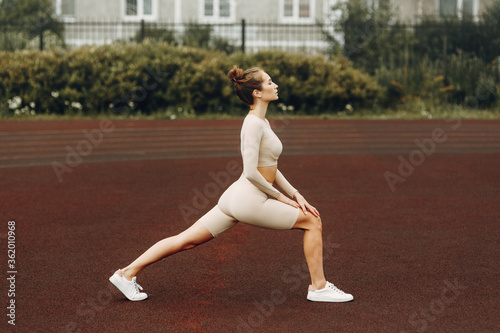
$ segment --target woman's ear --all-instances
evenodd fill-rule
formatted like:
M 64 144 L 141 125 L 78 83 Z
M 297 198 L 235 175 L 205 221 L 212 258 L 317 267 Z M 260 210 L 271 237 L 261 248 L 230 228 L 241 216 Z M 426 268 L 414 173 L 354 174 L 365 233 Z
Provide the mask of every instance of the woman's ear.
M 263 95 L 261 95 L 261 91 L 257 90 L 259 89 L 254 89 L 253 93 L 252 94 L 254 98 L 259 98 Z

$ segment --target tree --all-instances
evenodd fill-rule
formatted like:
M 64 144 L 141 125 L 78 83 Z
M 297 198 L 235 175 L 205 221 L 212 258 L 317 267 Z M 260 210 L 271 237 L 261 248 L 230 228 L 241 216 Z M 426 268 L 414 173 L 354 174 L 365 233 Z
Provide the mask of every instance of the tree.
M 342 51 L 343 55 L 349 58 L 357 67 L 361 67 L 372 73 L 377 68 L 382 64 L 389 62 L 400 62 L 403 60 L 397 58 L 404 55 L 409 46 L 408 34 L 404 26 L 396 24 L 391 25 L 395 17 L 395 13 L 390 0 L 348 0 L 340 2 L 332 8 L 334 12 L 340 12 L 339 17 L 334 21 L 335 25 L 334 30 L 343 36 L 343 41 L 333 41 L 334 37 L 330 36 L 329 40 L 333 42 L 333 50 L 342 44 Z
M 28 41 L 48 31 L 54 34 L 60 38 L 62 38 L 64 28 L 63 24 L 55 18 L 54 9 L 52 0 L 4 0 L 0 2 L 0 25 L 3 35 L 0 44 L 0 49 L 10 50 L 21 49 L 26 47 Z
M 484 14 L 482 20 L 485 27 L 483 33 L 487 35 L 488 41 L 486 55 L 486 61 L 493 61 L 495 58 L 500 57 L 500 0 L 495 0 L 487 9 Z

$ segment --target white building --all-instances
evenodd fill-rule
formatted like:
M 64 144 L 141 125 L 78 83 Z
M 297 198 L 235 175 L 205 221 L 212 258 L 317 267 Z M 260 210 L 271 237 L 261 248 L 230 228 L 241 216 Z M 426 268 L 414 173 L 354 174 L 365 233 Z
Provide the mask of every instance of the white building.
M 139 21 L 143 19 L 149 21 L 165 21 L 179 23 L 195 22 L 202 23 L 236 23 L 242 19 L 272 23 L 292 23 L 311 24 L 317 21 L 324 21 L 330 14 L 330 8 L 337 3 L 346 0 L 199 0 L 54 0 L 57 14 L 69 20 L 75 20 L 88 18 L 133 21 Z M 376 2 L 391 1 L 395 7 L 399 9 L 400 18 L 414 23 L 419 17 L 427 15 L 460 15 L 465 14 L 477 16 L 494 0 L 366 0 Z
M 56 12 L 66 23 L 66 43 L 70 45 L 97 44 L 109 43 L 121 39 L 129 39 L 136 35 L 142 21 L 167 26 L 178 32 L 182 31 L 185 24 L 194 23 L 213 24 L 215 33 L 236 44 L 241 44 L 241 23 L 244 19 L 248 24 L 245 31 L 246 46 L 249 51 L 270 47 L 278 47 L 292 49 L 321 49 L 327 47 L 327 43 L 317 23 L 328 23 L 336 17 L 330 8 L 344 0 L 166 0 L 54 0 Z M 477 17 L 492 0 L 366 0 L 373 2 L 376 7 L 386 1 L 391 1 L 401 21 L 411 23 L 417 22 L 424 16 L 470 15 Z M 265 27 L 255 23 L 266 23 Z

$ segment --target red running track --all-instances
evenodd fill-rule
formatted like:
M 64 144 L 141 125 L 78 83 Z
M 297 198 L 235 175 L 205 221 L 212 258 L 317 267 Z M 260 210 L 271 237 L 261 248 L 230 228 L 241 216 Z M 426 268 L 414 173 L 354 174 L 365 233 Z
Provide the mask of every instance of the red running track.
M 68 147 L 85 153 L 84 132 L 99 129 L 99 122 L 0 122 L 1 154 L 0 241 L 6 254 L 8 221 L 16 222 L 15 298 L 8 296 L 7 254 L 2 261 L 2 330 L 27 332 L 499 332 L 499 310 L 500 130 L 499 121 L 275 121 L 274 125 L 285 146 L 279 168 L 322 214 L 325 245 L 325 271 L 328 279 L 356 297 L 353 302 L 342 304 L 319 304 L 305 301 L 308 279 L 304 264 L 301 232 L 258 229 L 242 223 L 216 239 L 193 250 L 175 255 L 144 270 L 137 279 L 151 297 L 145 302 L 127 302 L 106 280 L 115 269 L 121 268 L 161 238 L 180 232 L 215 204 L 225 185 L 238 177 L 233 164 L 242 165 L 237 151 L 240 120 L 228 121 L 112 121 L 113 131 L 104 134 L 101 142 L 58 179 L 51 163 L 56 162 L 67 166 Z M 394 182 L 392 190 L 383 174 L 397 175 L 402 159 L 421 163 L 398 176 L 404 181 Z M 8 303 L 15 299 L 16 327 L 8 324 Z M 427 142 L 428 155 L 419 152 L 416 142 Z

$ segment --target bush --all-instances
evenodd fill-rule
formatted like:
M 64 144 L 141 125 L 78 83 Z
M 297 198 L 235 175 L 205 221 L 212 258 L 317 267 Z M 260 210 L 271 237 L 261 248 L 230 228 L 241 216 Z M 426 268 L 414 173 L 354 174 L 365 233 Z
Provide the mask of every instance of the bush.
M 184 33 L 183 40 L 183 44 L 184 46 L 200 48 L 208 48 L 208 44 L 210 40 L 212 33 L 212 25 L 193 24 L 188 24 Z
M 434 19 L 426 19 L 415 27 L 415 36 L 416 42 L 411 51 L 418 57 L 427 56 L 432 60 L 442 60 L 443 56 L 443 49 L 446 45 L 446 52 L 447 56 L 462 53 L 471 54 L 481 59 L 486 62 L 490 62 L 500 54 L 500 48 L 498 45 L 498 36 L 492 36 L 490 32 L 495 30 L 494 24 L 484 20 L 477 22 L 472 18 L 468 17 L 461 18 L 463 19 L 454 18 L 438 21 Z
M 269 72 L 279 86 L 281 101 L 297 112 L 310 114 L 343 109 L 349 103 L 356 106 L 370 106 L 378 100 L 381 90 L 373 79 L 353 68 L 350 62 L 341 57 L 331 60 L 319 56 L 315 57 L 279 52 L 263 52 L 251 55 L 240 54 L 229 56 L 224 53 L 199 49 L 172 46 L 166 43 L 145 43 L 138 45 L 117 44 L 97 47 L 93 46 L 79 48 L 68 52 L 52 51 L 39 52 L 35 51 L 0 52 L 0 107 L 3 114 L 9 115 L 22 113 L 67 114 L 92 114 L 112 111 L 121 114 L 150 113 L 165 109 L 174 114 L 178 112 L 200 114 L 204 113 L 239 112 L 247 108 L 236 97 L 226 75 L 231 66 L 236 64 L 243 68 L 258 66 Z
M 182 44 L 183 46 L 207 49 L 217 51 L 222 51 L 228 54 L 233 54 L 236 48 L 227 40 L 219 36 L 214 35 L 213 27 L 211 25 L 197 24 L 192 23 L 187 25 L 186 29 L 182 37 Z
M 341 56 L 330 61 L 321 56 L 312 57 L 298 54 L 289 54 L 284 52 L 268 51 L 246 56 L 241 54 L 233 57 L 233 63 L 239 64 L 243 67 L 258 66 L 266 70 L 279 86 L 280 100 L 292 109 L 305 114 L 315 114 L 327 111 L 336 111 L 343 110 L 348 103 L 359 107 L 371 105 L 377 101 L 380 95 L 380 88 L 373 79 L 353 68 L 351 63 Z
M 169 43 L 173 45 L 178 45 L 175 36 L 175 32 L 169 29 L 159 27 L 155 25 L 151 24 L 146 24 L 144 28 L 144 32 L 143 34 L 140 28 L 132 39 L 132 41 L 139 43 L 145 40 L 157 42 L 165 42 Z
M 409 67 L 400 67 L 396 66 L 391 68 L 383 66 L 376 70 L 376 77 L 379 84 L 385 88 L 386 96 L 385 102 L 388 104 L 400 103 L 404 103 L 413 99 L 422 99 L 430 101 L 444 100 L 450 87 L 446 87 L 444 83 L 444 78 L 441 74 L 441 69 L 439 64 L 431 61 L 427 58 L 423 58 L 419 63 L 415 63 Z
M 495 60 L 488 64 L 477 57 L 460 53 L 457 55 L 453 55 L 450 59 L 447 69 L 448 74 L 447 76 L 449 83 L 453 88 L 453 102 L 458 103 L 462 103 L 469 107 L 491 107 L 499 100 L 500 94 L 500 73 L 498 64 Z
M 395 5 L 392 1 L 380 1 L 380 6 L 375 6 L 373 1 L 350 0 L 340 2 L 332 8 L 340 12 L 340 18 L 335 20 L 334 29 L 339 35 L 344 36 L 344 42 L 336 40 L 334 35 L 325 31 L 328 39 L 331 43 L 331 52 L 339 52 L 340 46 L 344 46 L 342 52 L 353 61 L 356 66 L 372 74 L 379 68 L 383 66 L 390 67 L 396 65 L 400 67 L 412 65 L 414 61 L 418 62 L 424 57 L 428 57 L 431 61 L 442 60 L 444 56 L 456 55 L 461 52 L 475 56 L 487 63 L 492 61 L 500 55 L 500 1 L 495 0 L 485 10 L 480 20 L 467 16 L 461 18 L 454 16 L 438 19 L 434 16 L 424 17 L 422 21 L 410 26 L 398 21 L 394 11 Z
M 32 113 L 60 113 L 64 106 L 60 104 L 58 100 L 54 98 L 55 92 L 59 90 L 66 85 L 64 78 L 65 74 L 61 65 L 61 54 L 56 52 L 21 51 L 13 53 L 0 52 L 0 61 L 2 64 L 0 71 L 0 94 L 3 98 L 2 105 L 11 112 L 17 114 Z M 14 104 L 9 101 L 16 101 Z M 5 108 L 2 113 L 6 113 Z
M 381 1 L 379 6 L 374 6 L 374 2 L 358 0 L 340 1 L 334 8 L 341 13 L 335 27 L 337 33 L 341 32 L 345 39 L 342 52 L 351 59 L 356 67 L 376 77 L 378 82 L 385 88 L 385 103 L 394 105 L 420 99 L 430 104 L 448 102 L 475 108 L 495 106 L 499 99 L 500 78 L 497 60 L 500 54 L 500 1 L 495 0 L 486 9 L 480 21 L 468 16 L 439 19 L 429 16 L 412 26 L 394 22 L 393 2 Z M 331 52 L 339 52 L 341 44 L 335 40 L 334 35 L 326 33 L 332 45 Z
M 385 89 L 385 104 L 392 106 L 414 100 L 423 100 L 433 105 L 448 102 L 471 108 L 493 107 L 499 99 L 500 91 L 499 87 L 500 77 L 497 61 L 487 64 L 477 57 L 461 53 L 449 57 L 446 66 L 446 77 L 442 75 L 444 66 L 441 60 L 431 61 L 426 57 L 408 67 L 387 67 L 383 66 L 376 71 L 377 82 Z

